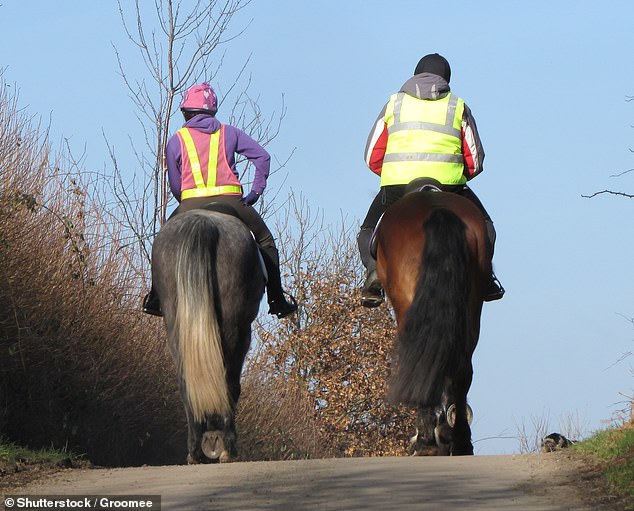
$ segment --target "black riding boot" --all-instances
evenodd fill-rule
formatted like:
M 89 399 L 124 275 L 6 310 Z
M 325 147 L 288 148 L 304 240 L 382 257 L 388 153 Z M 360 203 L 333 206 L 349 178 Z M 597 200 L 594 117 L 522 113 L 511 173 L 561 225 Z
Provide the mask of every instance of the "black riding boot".
M 505 290 L 492 269 L 491 275 L 484 294 L 484 301 L 488 302 L 501 299 L 505 295 Z M 491 260 L 493 255 L 496 237 L 496 232 L 493 223 L 490 219 L 486 219 L 485 221 L 487 229 L 488 238 L 491 251 Z
M 366 276 L 366 280 L 361 291 L 361 304 L 366 307 L 371 308 L 379 306 L 383 303 L 384 299 L 382 287 L 376 271 L 376 262 L 370 252 L 370 242 L 373 232 L 373 228 L 362 228 L 357 237 L 358 248 L 362 262 L 367 271 Z
M 142 309 L 145 313 L 156 316 L 161 317 L 163 316 L 163 314 L 160 303 L 159 298 L 153 287 L 152 287 L 150 291 L 144 298 L 142 302 Z
M 275 315 L 281 319 L 297 311 L 298 307 L 296 301 L 291 295 L 283 291 L 279 266 L 279 253 L 275 246 L 259 247 L 268 274 L 267 289 L 267 296 L 269 307 L 269 314 Z M 289 295 L 290 302 L 286 300 L 285 294 Z

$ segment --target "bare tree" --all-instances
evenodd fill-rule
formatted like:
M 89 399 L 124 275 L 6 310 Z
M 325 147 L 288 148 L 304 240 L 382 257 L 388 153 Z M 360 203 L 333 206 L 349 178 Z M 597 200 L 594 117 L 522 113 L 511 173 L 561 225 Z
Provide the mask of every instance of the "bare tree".
M 144 146 L 132 145 L 141 172 L 136 174 L 129 184 L 120 169 L 114 148 L 106 139 L 113 167 L 114 178 L 113 192 L 118 201 L 119 213 L 129 229 L 132 242 L 137 243 L 144 260 L 149 261 L 150 248 L 154 235 L 165 221 L 170 198 L 165 153 L 170 131 L 170 117 L 178 108 L 178 99 L 188 87 L 201 80 L 214 81 L 223 65 L 225 47 L 245 31 L 248 23 L 236 31 L 229 30 L 237 14 L 249 4 L 251 0 L 195 0 L 187 1 L 155 0 L 151 6 L 136 0 L 133 8 L 127 13 L 122 2 L 118 1 L 121 20 L 128 39 L 138 51 L 142 66 L 126 65 L 120 51 L 115 47 L 120 74 L 129 92 L 144 137 Z M 228 122 L 240 128 L 264 146 L 277 136 L 285 112 L 283 102 L 281 111 L 265 118 L 257 102 L 251 98 L 248 92 L 251 81 L 246 72 L 250 57 L 246 57 L 236 76 L 227 81 L 231 84 L 220 100 L 221 104 L 228 95 L 235 97 L 235 104 L 227 110 Z M 240 159 L 237 163 L 243 178 L 243 185 L 248 183 L 250 166 Z M 240 91 L 234 89 L 244 86 Z

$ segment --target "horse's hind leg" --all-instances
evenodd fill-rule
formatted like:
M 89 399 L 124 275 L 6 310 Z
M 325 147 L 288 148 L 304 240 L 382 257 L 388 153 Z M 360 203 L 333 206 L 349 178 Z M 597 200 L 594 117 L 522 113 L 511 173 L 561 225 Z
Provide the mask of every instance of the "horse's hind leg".
M 470 364 L 469 369 L 465 375 L 461 378 L 457 378 L 452 385 L 453 393 L 453 400 L 451 401 L 455 406 L 455 422 L 452 428 L 451 455 L 474 455 L 473 446 L 471 440 L 471 431 L 469 423 L 469 415 L 467 403 L 467 394 L 471 384 L 472 376 L 472 369 Z
M 437 445 L 439 450 L 438 454 L 441 456 L 449 456 L 451 453 L 451 444 L 453 436 L 453 432 L 448 422 L 446 413 L 443 409 L 438 415 L 438 420 L 434 432 Z
M 188 447 L 187 464 L 193 464 L 206 463 L 208 462 L 201 448 L 201 441 L 203 433 L 203 424 L 195 420 L 191 411 L 187 405 L 186 408 L 186 413 L 188 425 L 188 436 L 187 443 Z
M 417 410 L 416 429 L 416 434 L 410 440 L 408 451 L 409 455 L 420 456 L 434 456 L 439 454 L 439 450 L 436 442 L 435 433 L 435 429 L 437 421 L 437 416 L 436 409 L 432 407 L 419 407 Z
M 243 362 L 246 351 L 238 353 L 232 353 L 235 358 L 237 354 L 238 363 L 230 364 L 226 367 L 227 375 L 227 382 L 232 404 L 232 409 L 231 413 L 225 416 L 214 414 L 208 418 L 206 430 L 203 434 L 201 447 L 205 455 L 213 461 L 228 462 L 237 457 L 237 437 L 235 421 L 235 410 L 241 393 L 240 376 Z
M 474 453 L 473 446 L 471 440 L 471 431 L 468 418 L 466 399 L 464 400 L 458 400 L 455 404 L 455 423 L 452 429 L 452 440 L 450 446 L 451 455 L 473 455 Z
M 216 413 L 208 416 L 206 426 L 206 431 L 203 433 L 201 447 L 205 455 L 213 462 L 226 463 L 237 457 L 237 436 L 235 422 L 235 411 L 237 402 L 240 392 L 240 386 L 239 381 L 235 380 L 233 372 L 231 367 L 227 367 L 228 388 L 231 395 L 231 401 L 232 405 L 230 413 L 222 415 Z
M 231 406 L 231 411 L 224 415 L 215 413 L 208 416 L 205 430 L 202 435 L 201 448 L 205 456 L 213 462 L 228 462 L 237 457 L 237 437 L 235 419 L 235 413 L 241 391 L 240 381 L 242 368 L 251 341 L 251 328 L 250 323 L 246 325 L 223 325 L 223 347 L 225 364 L 227 388 L 230 394 Z

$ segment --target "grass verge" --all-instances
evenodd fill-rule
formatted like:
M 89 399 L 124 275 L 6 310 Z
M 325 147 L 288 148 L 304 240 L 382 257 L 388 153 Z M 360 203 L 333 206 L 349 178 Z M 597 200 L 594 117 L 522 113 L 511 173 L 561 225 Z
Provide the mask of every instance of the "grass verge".
M 44 449 L 32 450 L 0 438 L 0 464 L 31 463 L 79 463 L 82 456 L 78 456 L 64 449 Z
M 82 456 L 77 455 L 64 449 L 43 449 L 33 450 L 8 441 L 0 437 L 0 496 L 17 491 L 21 487 L 42 477 L 68 468 L 90 467 L 90 463 L 83 460 Z
M 627 509 L 634 509 L 634 421 L 620 427 L 597 432 L 591 437 L 574 445 L 571 450 L 584 456 L 585 460 L 595 466 L 605 478 L 614 492 L 624 497 L 627 502 Z

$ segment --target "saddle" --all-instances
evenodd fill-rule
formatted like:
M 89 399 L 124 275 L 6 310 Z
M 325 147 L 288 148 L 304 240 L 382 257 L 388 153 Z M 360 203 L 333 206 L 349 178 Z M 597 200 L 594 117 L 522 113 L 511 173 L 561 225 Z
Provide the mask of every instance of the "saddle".
M 443 191 L 443 186 L 440 182 L 435 179 L 431 178 L 417 178 L 408 183 L 405 189 L 405 195 L 412 193 L 422 192 L 426 191 L 433 192 L 439 192 Z
M 406 186 L 404 196 L 411 193 L 428 192 L 442 192 L 441 183 L 432 178 L 419 178 L 412 181 Z M 373 258 L 376 259 L 378 246 L 378 242 L 376 236 L 377 230 L 385 213 L 383 213 L 379 219 L 371 237 L 370 242 L 370 253 Z

